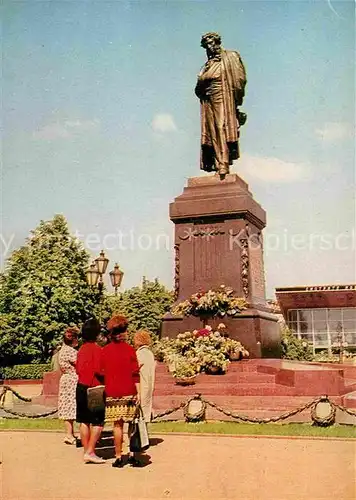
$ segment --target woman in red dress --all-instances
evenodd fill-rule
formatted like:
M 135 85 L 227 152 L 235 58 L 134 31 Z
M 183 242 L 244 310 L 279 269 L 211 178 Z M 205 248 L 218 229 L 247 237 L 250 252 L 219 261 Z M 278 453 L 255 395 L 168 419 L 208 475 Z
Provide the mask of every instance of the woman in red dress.
M 100 332 L 100 323 L 95 319 L 90 319 L 83 324 L 82 329 L 82 338 L 84 343 L 79 350 L 77 358 L 76 369 L 78 377 L 78 381 L 76 393 L 76 400 L 77 404 L 76 419 L 80 424 L 80 434 L 81 440 L 84 450 L 84 462 L 89 463 L 103 463 L 106 461 L 95 454 L 95 447 L 103 428 L 105 414 L 104 411 L 90 411 L 88 407 L 87 388 L 101 385 L 102 378 L 101 373 L 101 362 L 102 348 L 95 343 Z
M 123 427 L 125 422 L 132 423 L 136 413 L 139 391 L 139 367 L 136 355 L 135 349 L 126 342 L 128 323 L 127 319 L 123 316 L 115 316 L 108 321 L 106 326 L 110 336 L 111 342 L 103 348 L 102 357 L 102 372 L 104 376 L 105 386 L 106 404 L 105 421 L 113 424 L 113 429 L 115 448 L 115 460 L 111 466 L 121 468 L 124 464 L 122 458 L 123 432 Z M 142 465 L 133 455 L 129 455 L 129 463 L 136 468 Z

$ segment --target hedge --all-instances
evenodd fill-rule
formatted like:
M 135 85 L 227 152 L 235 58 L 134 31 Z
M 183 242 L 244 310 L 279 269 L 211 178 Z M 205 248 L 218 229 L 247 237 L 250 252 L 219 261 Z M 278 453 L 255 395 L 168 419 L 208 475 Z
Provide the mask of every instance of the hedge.
M 5 379 L 43 379 L 43 373 L 46 372 L 51 371 L 51 364 L 24 364 L 22 365 L 16 365 L 9 367 L 0 368 L 0 378 Z

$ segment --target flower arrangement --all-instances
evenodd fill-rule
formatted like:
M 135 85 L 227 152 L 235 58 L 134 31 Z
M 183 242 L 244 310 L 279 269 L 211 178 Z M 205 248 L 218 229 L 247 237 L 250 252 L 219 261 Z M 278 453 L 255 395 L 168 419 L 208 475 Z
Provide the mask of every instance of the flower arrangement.
M 173 374 L 174 378 L 189 378 L 194 377 L 197 373 L 196 365 L 192 362 L 192 360 L 184 358 L 185 357 L 181 356 L 176 359 L 175 366 L 175 370 Z
M 225 326 L 222 322 L 215 331 L 208 325 L 201 329 L 197 330 L 184 332 L 179 334 L 176 339 L 162 339 L 162 345 L 161 349 L 157 348 L 160 353 L 164 352 L 163 356 L 174 376 L 182 377 L 185 372 L 187 374 L 183 376 L 193 376 L 188 374 L 194 369 L 195 374 L 201 371 L 210 372 L 213 370 L 223 373 L 227 371 L 231 359 L 241 359 L 249 356 L 248 351 L 244 348 L 240 342 L 229 338 Z
M 217 316 L 223 317 L 226 315 L 232 316 L 237 316 L 242 310 L 247 308 L 247 301 L 243 298 L 235 297 L 233 289 L 224 285 L 222 285 L 216 290 L 211 289 L 206 292 L 199 292 L 191 295 L 189 299 L 183 301 L 172 307 L 172 314 L 177 315 L 181 315 L 208 316 L 212 317 Z

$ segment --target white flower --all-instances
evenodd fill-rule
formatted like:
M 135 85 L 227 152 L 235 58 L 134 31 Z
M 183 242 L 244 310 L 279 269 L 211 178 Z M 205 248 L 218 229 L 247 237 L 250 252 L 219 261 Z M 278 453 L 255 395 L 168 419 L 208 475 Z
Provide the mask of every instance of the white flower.
M 205 329 L 209 331 L 212 331 L 212 327 L 208 325 L 204 327 L 206 328 Z
M 226 328 L 225 324 L 221 323 L 220 323 L 217 328 L 219 329 L 223 329 Z

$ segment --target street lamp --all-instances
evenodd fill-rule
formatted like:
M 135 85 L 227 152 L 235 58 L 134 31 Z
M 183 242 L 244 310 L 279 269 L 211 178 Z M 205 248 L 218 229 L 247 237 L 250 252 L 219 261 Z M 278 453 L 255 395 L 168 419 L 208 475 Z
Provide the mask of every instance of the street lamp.
M 104 284 L 103 283 L 103 275 L 105 274 L 109 261 L 109 260 L 105 255 L 103 249 L 100 253 L 99 257 L 95 259 L 94 263 L 95 262 L 99 276 L 98 287 L 100 292 L 102 292 Z
M 102 309 L 102 294 L 104 285 L 103 276 L 106 272 L 109 261 L 105 254 L 103 249 L 100 253 L 99 257 L 97 257 L 89 267 L 86 273 L 87 279 L 89 286 L 94 287 L 98 287 L 99 292 L 100 296 L 99 301 L 99 320 L 101 323 Z M 124 272 L 119 268 L 118 264 L 115 264 L 114 269 L 109 273 L 112 286 L 115 288 L 115 295 L 117 295 L 117 289 L 121 284 Z
M 118 287 L 120 287 L 122 281 L 123 275 L 124 274 L 122 270 L 119 269 L 119 265 L 116 263 L 113 270 L 109 273 L 110 277 L 111 283 L 115 290 L 115 295 L 117 295 L 117 291 Z
M 93 262 L 90 266 L 86 273 L 87 277 L 87 281 L 89 285 L 94 287 L 95 286 L 98 284 L 99 274 L 97 267 L 97 265 Z

